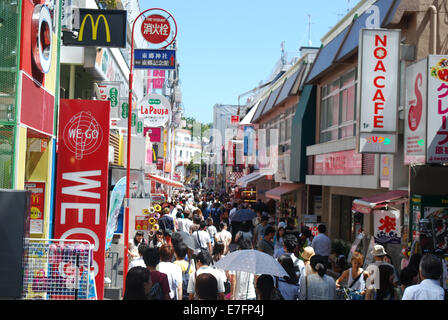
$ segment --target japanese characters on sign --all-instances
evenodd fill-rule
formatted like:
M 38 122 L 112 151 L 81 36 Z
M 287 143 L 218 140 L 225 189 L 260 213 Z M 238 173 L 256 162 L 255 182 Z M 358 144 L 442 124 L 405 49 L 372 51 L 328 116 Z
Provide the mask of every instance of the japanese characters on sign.
M 40 234 L 44 233 L 44 225 L 45 203 L 45 182 L 25 182 L 25 189 L 31 191 L 31 196 L 30 233 L 35 234 Z
M 360 32 L 360 48 L 359 52 L 360 70 L 360 84 L 359 88 L 360 104 L 360 130 L 359 152 L 382 153 L 396 153 L 397 141 L 396 137 L 397 125 L 398 89 L 400 34 L 400 30 L 368 29 L 362 29 Z
M 175 55 L 176 51 L 174 50 L 160 49 L 162 50 L 144 49 L 134 49 L 134 67 L 137 69 L 175 69 Z
M 163 16 L 158 14 L 154 14 L 147 17 L 143 22 L 141 26 L 141 32 L 144 38 L 149 42 L 155 44 L 159 44 L 167 40 L 170 35 L 171 29 L 170 22 Z
M 405 153 L 404 158 L 404 163 L 407 165 L 411 163 L 425 163 L 426 145 L 426 120 L 427 98 L 427 58 L 426 58 L 406 68 L 406 104 L 404 129 L 404 149 Z
M 428 57 L 428 68 L 429 72 L 428 79 L 428 99 L 427 122 L 427 154 L 426 163 L 439 163 L 448 162 L 448 56 L 433 55 Z
M 110 116 L 112 119 L 116 119 L 120 118 L 119 114 L 120 94 L 120 81 L 108 81 L 102 82 L 97 84 L 98 86 L 100 97 L 99 95 L 98 100 L 107 101 L 111 101 L 111 107 Z
M 400 215 L 400 211 L 396 210 L 373 210 L 374 220 L 374 234 L 375 242 L 381 244 L 391 243 L 392 244 L 401 244 L 401 234 Z

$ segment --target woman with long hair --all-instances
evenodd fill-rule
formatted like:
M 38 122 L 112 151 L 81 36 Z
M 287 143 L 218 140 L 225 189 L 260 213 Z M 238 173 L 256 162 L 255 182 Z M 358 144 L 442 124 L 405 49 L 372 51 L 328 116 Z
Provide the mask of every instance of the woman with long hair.
M 298 300 L 299 284 L 299 280 L 296 274 L 293 262 L 291 257 L 286 254 L 282 254 L 278 259 L 278 261 L 289 275 L 281 278 L 276 278 L 276 285 L 281 294 L 285 300 Z
M 123 300 L 149 300 L 149 294 L 152 284 L 150 275 L 150 271 L 146 268 L 139 266 L 130 269 L 126 275 L 125 290 Z

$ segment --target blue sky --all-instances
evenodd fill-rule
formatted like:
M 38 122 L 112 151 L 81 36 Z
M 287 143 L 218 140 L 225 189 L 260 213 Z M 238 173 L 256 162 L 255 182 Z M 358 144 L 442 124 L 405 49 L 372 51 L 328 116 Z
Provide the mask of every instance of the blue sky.
M 238 96 L 252 89 L 268 77 L 281 55 L 281 42 L 285 40 L 285 49 L 290 59 L 297 52 L 300 46 L 308 46 L 308 14 L 311 15 L 311 45 L 320 47 L 320 39 L 347 13 L 347 9 L 355 6 L 360 0 L 281 0 L 277 1 L 257 0 L 140 0 L 141 11 L 151 8 L 161 8 L 170 12 L 176 20 L 178 27 L 177 41 L 178 47 L 176 57 L 180 66 L 179 72 L 185 116 L 190 116 L 201 122 L 206 123 L 213 121 L 213 105 L 217 103 L 226 104 L 238 104 Z

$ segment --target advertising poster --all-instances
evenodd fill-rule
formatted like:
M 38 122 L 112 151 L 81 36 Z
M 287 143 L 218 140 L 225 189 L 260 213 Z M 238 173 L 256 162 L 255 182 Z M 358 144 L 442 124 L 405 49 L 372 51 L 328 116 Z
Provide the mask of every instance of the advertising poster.
M 426 58 L 414 64 L 413 64 L 406 68 L 406 104 L 404 128 L 404 147 L 405 153 L 404 158 L 404 162 L 407 166 L 411 163 L 425 163 L 426 143 L 426 123 L 427 101 L 427 60 Z
M 396 210 L 373 210 L 374 222 L 374 233 L 375 243 L 382 244 L 390 243 L 391 244 L 401 244 L 401 232 L 400 215 L 400 211 Z
M 87 240 L 94 246 L 93 261 L 98 299 L 103 300 L 105 260 L 106 228 L 108 191 L 108 158 L 110 111 L 110 102 L 94 100 L 73 100 L 61 99 L 60 105 L 58 143 L 56 186 L 55 220 L 54 225 L 54 237 L 60 239 L 74 239 Z
M 44 232 L 45 193 L 45 182 L 25 182 L 25 189 L 31 191 L 31 204 L 30 227 L 30 234 L 43 234 Z
M 429 73 L 428 78 L 428 107 L 427 118 L 427 163 L 441 163 L 448 162 L 448 56 L 433 55 L 428 57 L 428 69 Z

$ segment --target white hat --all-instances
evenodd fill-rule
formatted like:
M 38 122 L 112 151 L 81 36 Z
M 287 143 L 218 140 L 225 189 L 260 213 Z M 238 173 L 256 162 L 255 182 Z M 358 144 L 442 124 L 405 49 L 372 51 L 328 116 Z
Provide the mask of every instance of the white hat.
M 374 257 L 379 256 L 385 256 L 387 254 L 383 246 L 381 245 L 375 245 L 372 251 L 371 252 Z
M 280 223 L 279 221 L 278 228 L 278 229 L 281 228 L 286 228 L 287 224 L 285 222 L 281 221 Z

